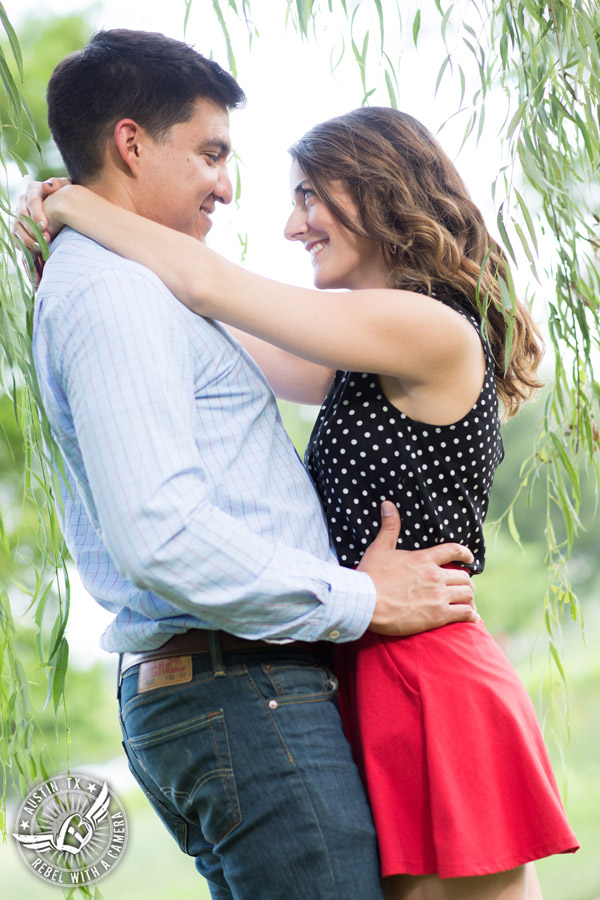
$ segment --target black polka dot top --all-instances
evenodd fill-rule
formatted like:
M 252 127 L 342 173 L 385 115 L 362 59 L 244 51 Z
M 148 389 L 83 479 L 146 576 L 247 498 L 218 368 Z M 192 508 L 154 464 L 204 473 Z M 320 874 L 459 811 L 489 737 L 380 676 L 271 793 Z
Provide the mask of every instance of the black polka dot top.
M 473 572 L 481 572 L 484 566 L 485 550 L 482 527 L 486 513 L 494 473 L 503 456 L 493 362 L 488 346 L 483 342 L 487 363 L 484 383 L 479 398 L 464 418 L 454 424 L 442 426 L 430 425 L 416 421 L 396 409 L 384 395 L 377 375 L 339 371 L 317 419 L 306 452 L 305 462 L 320 494 L 339 561 L 344 566 L 355 567 L 380 528 L 380 502 L 386 498 L 395 502 L 401 514 L 402 525 L 398 548 L 417 549 L 448 541 L 462 543 L 471 550 L 475 558 Z M 468 318 L 480 335 L 479 323 L 456 304 L 443 300 Z

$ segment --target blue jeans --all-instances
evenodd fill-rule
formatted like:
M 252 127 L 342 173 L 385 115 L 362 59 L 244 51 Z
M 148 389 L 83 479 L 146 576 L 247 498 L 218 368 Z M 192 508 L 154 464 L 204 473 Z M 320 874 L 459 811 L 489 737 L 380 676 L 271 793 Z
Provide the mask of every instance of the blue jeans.
M 124 672 L 120 689 L 120 708 L 125 750 L 133 773 L 150 802 L 183 851 L 194 857 L 198 871 L 207 879 L 214 900 L 381 900 L 376 842 L 370 810 L 340 722 L 336 699 L 336 678 L 317 655 L 301 650 L 276 650 L 225 651 L 219 660 L 205 652 L 192 655 L 193 677 L 189 683 L 138 693 L 138 665 Z

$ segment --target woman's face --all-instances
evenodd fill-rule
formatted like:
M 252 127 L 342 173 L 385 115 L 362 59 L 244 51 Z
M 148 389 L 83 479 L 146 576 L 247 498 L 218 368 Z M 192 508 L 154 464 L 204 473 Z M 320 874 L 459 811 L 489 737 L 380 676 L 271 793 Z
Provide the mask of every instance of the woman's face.
M 313 278 L 315 286 L 321 289 L 345 288 L 350 289 L 386 287 L 387 267 L 378 241 L 371 241 L 347 229 L 334 215 L 314 191 L 313 186 L 296 161 L 293 161 L 291 171 L 291 189 L 294 208 L 285 227 L 286 239 L 301 241 L 310 254 L 314 272 Z M 332 197 L 349 218 L 358 221 L 358 211 L 347 190 L 333 182 L 329 187 Z

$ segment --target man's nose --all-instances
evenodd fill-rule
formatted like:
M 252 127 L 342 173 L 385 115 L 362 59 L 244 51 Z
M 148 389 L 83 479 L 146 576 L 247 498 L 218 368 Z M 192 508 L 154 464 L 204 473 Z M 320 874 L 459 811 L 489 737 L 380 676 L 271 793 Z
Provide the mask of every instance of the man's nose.
M 220 172 L 218 180 L 213 193 L 215 200 L 226 205 L 232 202 L 233 196 L 233 189 L 228 170 L 225 166 Z

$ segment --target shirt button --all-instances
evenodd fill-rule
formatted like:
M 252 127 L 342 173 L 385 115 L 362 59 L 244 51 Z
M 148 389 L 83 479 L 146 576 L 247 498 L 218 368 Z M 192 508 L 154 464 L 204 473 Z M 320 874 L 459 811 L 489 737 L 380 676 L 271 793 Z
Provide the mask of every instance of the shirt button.
M 329 634 L 329 638 L 334 641 L 337 640 L 340 636 L 340 631 L 338 630 L 332 630 Z
M 277 709 L 278 707 L 278 703 L 277 701 L 272 699 L 268 703 L 269 708 L 273 710 Z

